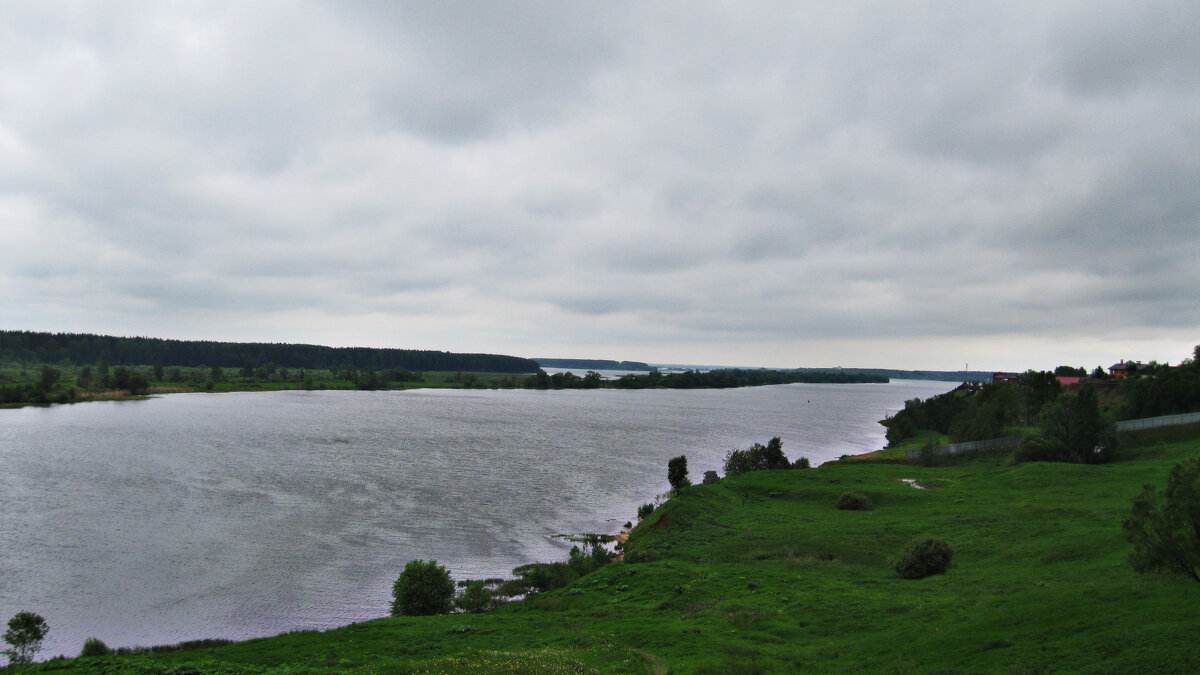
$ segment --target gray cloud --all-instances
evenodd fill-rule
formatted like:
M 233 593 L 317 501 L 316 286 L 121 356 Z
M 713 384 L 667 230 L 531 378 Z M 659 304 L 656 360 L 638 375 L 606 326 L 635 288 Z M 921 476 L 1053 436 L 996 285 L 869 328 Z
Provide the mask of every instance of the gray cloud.
M 955 4 L 701 3 L 226 3 L 192 5 L 16 3 L 0 9 L 0 320 L 3 327 L 229 339 L 263 339 L 755 365 L 860 365 L 1021 368 L 1128 358 L 1179 360 L 1200 340 L 1200 266 L 1200 152 L 1200 10 L 1180 2 Z

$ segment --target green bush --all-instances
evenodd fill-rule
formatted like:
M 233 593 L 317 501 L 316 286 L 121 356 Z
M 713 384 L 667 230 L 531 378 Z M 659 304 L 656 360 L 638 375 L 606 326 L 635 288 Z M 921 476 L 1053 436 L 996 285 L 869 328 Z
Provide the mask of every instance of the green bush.
M 932 537 L 927 537 L 909 543 L 895 561 L 893 567 L 899 576 L 906 579 L 919 579 L 936 574 L 944 573 L 950 566 L 954 552 L 951 546 L 943 539 Z
M 1179 575 L 1200 582 L 1200 457 L 1192 457 L 1174 466 L 1169 474 L 1165 491 L 1161 494 L 1151 485 L 1145 485 L 1141 494 L 1134 498 L 1132 513 L 1122 524 L 1127 538 L 1135 548 L 1129 559 L 1132 566 L 1139 572 L 1160 571 Z
M 702 483 L 706 485 L 714 484 L 720 481 L 720 478 L 717 472 L 713 470 L 709 470 L 704 472 Z
M 80 657 L 101 656 L 111 654 L 112 650 L 99 638 L 89 637 L 83 644 Z
M 655 507 L 653 503 L 648 503 L 638 506 L 637 515 L 638 520 L 642 520 L 648 516 L 654 511 Z
M 393 600 L 391 612 L 393 616 L 410 615 L 430 615 L 448 613 L 452 610 L 455 585 L 448 571 L 434 560 L 429 561 L 413 560 L 408 563 L 393 586 Z
M 811 464 L 809 459 L 807 457 L 801 456 L 793 463 L 793 469 L 806 469 L 811 468 Z
M 871 500 L 866 496 L 860 493 L 847 492 L 840 495 L 835 505 L 837 509 L 844 510 L 869 510 L 873 508 Z

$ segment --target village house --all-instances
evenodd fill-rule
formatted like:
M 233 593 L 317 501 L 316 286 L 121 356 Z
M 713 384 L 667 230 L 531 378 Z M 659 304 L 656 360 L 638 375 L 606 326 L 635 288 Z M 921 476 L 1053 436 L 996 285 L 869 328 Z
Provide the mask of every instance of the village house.
M 1142 367 L 1141 361 L 1137 362 L 1124 360 L 1109 367 L 1110 376 L 1114 379 L 1121 379 L 1136 371 Z

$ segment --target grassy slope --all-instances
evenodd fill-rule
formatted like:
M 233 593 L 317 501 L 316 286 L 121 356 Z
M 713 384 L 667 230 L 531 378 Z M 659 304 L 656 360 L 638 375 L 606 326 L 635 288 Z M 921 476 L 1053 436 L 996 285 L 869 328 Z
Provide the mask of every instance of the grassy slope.
M 844 461 L 805 471 L 764 472 L 690 489 L 655 512 L 633 532 L 630 549 L 661 557 L 653 562 L 613 564 L 567 588 L 484 615 L 384 619 L 324 633 L 300 633 L 211 649 L 134 657 L 86 659 L 40 665 L 34 669 L 74 668 L 96 672 L 153 672 L 180 667 L 179 672 L 900 672 L 1200 672 L 1200 644 L 1194 633 L 1200 619 L 1200 583 L 1135 574 L 1125 562 L 1129 548 L 1119 529 L 1132 497 L 1146 481 L 1161 485 L 1173 463 L 1200 451 L 1200 430 L 1193 428 L 1126 437 L 1125 461 L 1099 466 L 1034 463 L 1009 467 L 993 456 L 938 469 Z M 896 578 L 887 561 L 909 540 L 925 532 L 942 536 L 956 548 L 955 567 L 947 574 L 915 582 Z M 868 494 L 877 508 L 865 512 L 837 511 L 831 506 L 842 491 Z M 916 478 L 934 489 L 917 490 L 898 479 Z

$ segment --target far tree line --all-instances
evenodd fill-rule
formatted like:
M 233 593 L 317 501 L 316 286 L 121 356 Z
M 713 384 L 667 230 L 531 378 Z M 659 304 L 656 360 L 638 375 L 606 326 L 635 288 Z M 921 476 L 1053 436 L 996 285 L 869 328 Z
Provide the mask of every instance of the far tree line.
M 442 351 L 353 347 L 341 348 L 304 344 L 223 342 L 20 331 L 0 331 L 0 362 L 44 363 L 59 366 L 67 365 L 82 366 L 106 362 L 113 366 L 132 366 L 158 363 L 183 367 L 216 366 L 225 368 L 256 367 L 268 364 L 297 369 L 322 370 L 349 364 L 360 370 L 372 369 L 378 371 L 398 368 L 416 371 L 467 371 L 522 374 L 536 372 L 539 366 L 531 359 L 502 355 L 446 352 Z

